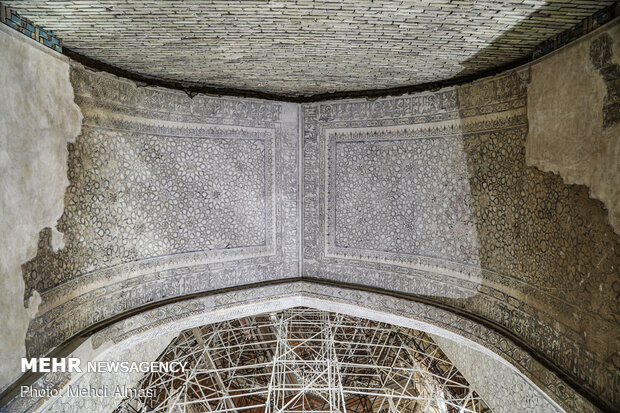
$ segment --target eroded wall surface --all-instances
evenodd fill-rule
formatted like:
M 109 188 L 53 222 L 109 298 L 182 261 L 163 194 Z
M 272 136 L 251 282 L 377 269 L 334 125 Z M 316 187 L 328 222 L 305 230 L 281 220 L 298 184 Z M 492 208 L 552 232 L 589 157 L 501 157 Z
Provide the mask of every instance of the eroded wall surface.
M 545 171 L 549 171 L 559 174 L 567 184 L 583 184 L 589 188 L 591 196 L 602 201 L 607 209 L 611 225 L 620 234 L 620 19 L 617 19 L 611 26 L 567 47 L 531 66 L 531 82 L 528 88 L 528 110 L 529 132 L 526 147 L 526 163 Z
M 526 68 L 456 88 L 370 102 L 362 101 L 328 102 L 303 105 L 303 253 L 303 273 L 305 277 L 414 294 L 481 318 L 512 333 L 534 353 L 542 355 L 587 392 L 603 399 L 609 408 L 620 403 L 618 343 L 620 309 L 619 305 L 618 236 L 607 222 L 607 213 L 600 203 L 590 198 L 586 187 L 565 185 L 560 176 L 527 166 L 525 153 L 528 136 L 527 97 L 530 70 Z M 571 406 L 569 397 L 560 404 Z
M 39 231 L 46 227 L 55 228 L 57 219 L 62 215 L 65 189 L 67 185 L 67 143 L 73 141 L 80 131 L 81 117 L 79 109 L 74 103 L 73 89 L 69 81 L 69 65 L 68 60 L 0 24 L 0 134 L 0 262 L 0 312 L 2 316 L 2 332 L 0 339 L 0 390 L 20 375 L 20 358 L 26 354 L 24 342 L 29 321 L 35 315 L 39 301 L 38 295 L 29 291 L 25 296 L 21 265 L 35 256 Z M 54 229 L 52 244 L 54 248 L 62 247 L 62 236 Z
M 42 300 L 38 315 L 32 322 L 26 339 L 28 355 L 42 355 L 89 326 L 123 312 L 160 300 L 237 285 L 298 276 L 297 106 L 291 104 L 198 96 L 191 99 L 183 92 L 137 86 L 132 82 L 74 66 L 70 74 L 77 101 L 84 115 L 82 133 L 69 148 L 66 207 L 57 227 L 65 234 L 65 247 L 55 253 L 49 246 L 50 232 L 42 231 L 36 258 L 24 266 L 25 291 L 38 291 Z

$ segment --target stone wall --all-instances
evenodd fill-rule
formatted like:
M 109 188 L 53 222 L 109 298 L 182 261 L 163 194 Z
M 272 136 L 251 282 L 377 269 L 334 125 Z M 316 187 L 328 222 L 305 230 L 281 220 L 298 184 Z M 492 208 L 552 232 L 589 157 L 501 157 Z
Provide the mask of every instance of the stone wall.
M 69 60 L 0 24 L 0 157 L 0 281 L 0 312 L 3 316 L 0 340 L 0 390 L 19 376 L 19 358 L 25 356 L 24 340 L 29 321 L 37 311 L 39 300 L 38 294 L 31 291 L 25 295 L 21 264 L 35 256 L 39 230 L 45 227 L 55 228 L 49 232 L 53 237 L 51 247 L 56 249 L 62 245 L 62 235 L 55 230 L 56 222 L 62 213 L 64 193 L 67 185 L 67 142 L 73 141 L 79 132 L 81 119 L 80 111 L 73 101 L 73 92 L 69 79 Z

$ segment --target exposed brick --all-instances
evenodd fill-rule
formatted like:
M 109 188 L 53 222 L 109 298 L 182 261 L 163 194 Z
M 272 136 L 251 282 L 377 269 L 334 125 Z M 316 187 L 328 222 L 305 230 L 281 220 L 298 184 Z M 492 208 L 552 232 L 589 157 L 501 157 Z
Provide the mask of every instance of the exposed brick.
M 615 1 L 571 0 L 418 0 L 365 0 L 295 0 L 269 1 L 265 0 L 157 1 L 112 0 L 103 2 L 89 0 L 59 1 L 16 0 L 3 2 L 24 16 L 51 30 L 62 39 L 66 48 L 125 70 L 159 78 L 206 85 L 293 95 L 386 88 L 418 84 L 481 72 L 531 55 L 540 43 L 571 28 L 600 9 L 612 5 Z

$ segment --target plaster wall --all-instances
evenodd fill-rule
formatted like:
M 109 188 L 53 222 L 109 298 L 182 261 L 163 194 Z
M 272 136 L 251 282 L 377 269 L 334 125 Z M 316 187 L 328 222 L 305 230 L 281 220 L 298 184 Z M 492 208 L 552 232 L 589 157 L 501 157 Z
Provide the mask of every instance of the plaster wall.
M 526 161 L 528 165 L 559 174 L 567 184 L 583 184 L 589 188 L 591 197 L 601 200 L 608 211 L 608 218 L 616 233 L 620 232 L 620 142 L 620 18 L 604 31 L 599 31 L 581 41 L 572 44 L 531 66 L 531 81 L 528 88 L 528 111 L 529 133 L 526 146 Z
M 39 231 L 46 227 L 51 228 L 53 250 L 63 245 L 62 236 L 55 228 L 57 219 L 62 215 L 65 189 L 68 185 L 67 172 L 67 142 L 73 142 L 80 130 L 81 114 L 74 102 L 73 90 L 69 80 L 69 61 L 0 24 L 0 140 L 0 250 L 0 312 L 2 316 L 2 332 L 0 340 L 0 390 L 20 376 L 20 357 L 26 356 L 25 337 L 29 322 L 36 313 L 40 299 L 37 293 L 24 295 L 24 284 L 21 265 L 35 256 Z
M 128 373 L 90 372 L 84 373 L 67 384 L 66 391 L 70 386 L 74 389 L 106 389 L 107 393 L 106 397 L 91 395 L 83 397 L 68 396 L 66 392 L 64 397 L 51 398 L 39 411 L 47 413 L 69 413 L 81 411 L 94 413 L 98 412 L 103 413 L 113 412 L 124 398 L 122 393 L 123 389 L 132 389 L 142 377 L 143 373 L 133 371 Z M 160 354 L 169 344 L 174 337 L 169 334 L 162 334 L 149 340 L 124 349 L 111 352 L 105 352 L 96 357 L 93 361 L 120 362 L 132 361 L 137 363 L 144 362 L 150 362 L 157 359 Z
M 476 349 L 462 345 L 462 343 L 439 336 L 433 334 L 432 338 L 435 342 L 463 375 L 494 413 L 524 412 L 529 411 L 541 413 L 557 412 L 557 406 L 546 398 L 540 396 L 539 391 L 534 387 L 522 376 L 506 365 Z
M 156 301 L 227 287 L 299 276 L 298 225 L 298 170 L 297 105 L 273 102 L 197 96 L 192 98 L 181 92 L 155 88 L 146 88 L 108 74 L 93 72 L 75 64 L 70 71 L 76 101 L 84 115 L 82 132 L 74 144 L 69 145 L 66 207 L 58 225 L 65 235 L 65 247 L 57 252 L 50 248 L 50 231 L 41 233 L 37 257 L 23 266 L 27 294 L 37 290 L 42 300 L 37 318 L 31 323 L 26 341 L 29 355 L 44 354 L 95 323 Z

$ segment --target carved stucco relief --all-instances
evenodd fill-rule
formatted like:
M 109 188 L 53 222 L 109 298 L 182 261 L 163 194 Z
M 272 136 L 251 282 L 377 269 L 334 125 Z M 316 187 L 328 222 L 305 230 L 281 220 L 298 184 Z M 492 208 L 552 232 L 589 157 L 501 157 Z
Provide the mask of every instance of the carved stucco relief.
M 298 276 L 297 155 L 297 108 L 290 104 L 197 96 L 193 99 L 180 92 L 151 88 L 138 88 L 134 83 L 101 73 L 95 73 L 75 65 L 71 74 L 77 101 L 85 115 L 83 132 L 69 148 L 69 185 L 64 213 L 58 224 L 66 234 L 66 246 L 56 253 L 49 248 L 49 232 L 42 233 L 36 258 L 23 266 L 28 291 L 35 290 L 41 294 L 42 301 L 38 317 L 31 323 L 27 339 L 28 355 L 43 354 L 90 325 L 130 309 L 158 300 L 247 283 Z M 126 288 L 137 285 L 139 289 L 128 293 Z
M 383 295 L 302 282 L 298 282 L 225 293 L 180 302 L 144 312 L 115 324 L 94 335 L 75 352 L 84 360 L 116 357 L 134 346 L 147 345 L 152 339 L 165 335 L 173 335 L 184 329 L 213 322 L 299 306 L 306 306 L 395 324 L 428 332 L 455 341 L 455 346 L 482 352 L 484 356 L 494 358 L 493 362 L 506 367 L 501 374 L 517 374 L 515 368 L 524 374 L 518 383 L 529 396 L 514 406 L 553 406 L 550 411 L 563 411 L 542 392 L 547 393 L 567 411 L 595 412 L 590 405 L 569 389 L 560 390 L 549 385 L 559 380 L 511 342 L 495 332 L 467 319 L 432 306 Z M 50 402 L 41 399 L 24 397 L 15 399 L 8 407 L 8 412 L 35 411 L 42 407 L 46 409 Z M 75 383 L 82 379 L 78 376 L 48 374 L 41 378 L 34 387 L 46 386 L 52 388 L 66 389 L 68 383 Z M 498 403 L 511 401 L 514 396 L 504 394 Z M 495 369 L 485 372 L 498 379 L 505 376 L 495 374 Z M 519 411 L 538 411 L 527 408 Z
M 620 359 L 614 337 L 619 321 L 618 238 L 606 223 L 605 213 L 584 188 L 564 186 L 559 177 L 526 166 L 527 96 L 528 69 L 509 73 L 456 88 L 367 102 L 361 100 L 300 105 L 200 96 L 191 99 L 181 92 L 145 87 L 105 74 L 91 72 L 76 65 L 70 75 L 84 119 L 84 132 L 70 148 L 67 201 L 59 226 L 66 234 L 66 248 L 55 253 L 50 247 L 50 232 L 41 233 L 38 256 L 23 267 L 28 291 L 40 291 L 43 300 L 26 336 L 29 355 L 42 355 L 94 324 L 155 302 L 230 287 L 302 276 L 426 296 L 432 302 L 466 312 L 506 329 L 611 405 L 619 400 L 618 375 Z M 514 345 L 505 348 L 506 339 L 473 326 L 453 318 L 443 325 L 495 349 L 569 411 L 586 411 L 585 402 L 555 376 Z M 351 297 L 358 305 L 386 305 L 386 299 L 353 290 Z M 430 323 L 449 316 L 437 308 L 425 306 L 423 318 Z M 408 300 L 400 300 L 389 311 L 402 311 Z M 327 294 L 328 287 L 313 286 L 312 294 Z M 269 294 L 285 294 L 285 290 L 272 289 Z M 302 251 L 303 273 L 298 272 Z M 249 292 L 243 299 L 258 299 Z M 347 295 L 334 290 L 335 298 Z
M 618 384 L 618 348 L 609 332 L 618 330 L 618 238 L 607 224 L 604 210 L 588 197 L 587 189 L 566 186 L 560 178 L 526 166 L 525 145 L 528 128 L 526 107 L 528 68 L 456 88 L 406 97 L 382 99 L 375 102 L 325 102 L 303 106 L 304 184 L 303 276 L 433 297 L 433 301 L 477 314 L 512 331 L 590 389 L 613 405 L 620 399 Z M 369 200 L 365 204 L 360 201 L 363 192 Z M 353 210 L 359 227 L 352 224 Z M 404 254 L 403 242 L 411 246 Z M 432 182 L 422 177 L 433 174 Z M 416 227 L 416 217 L 424 217 Z

